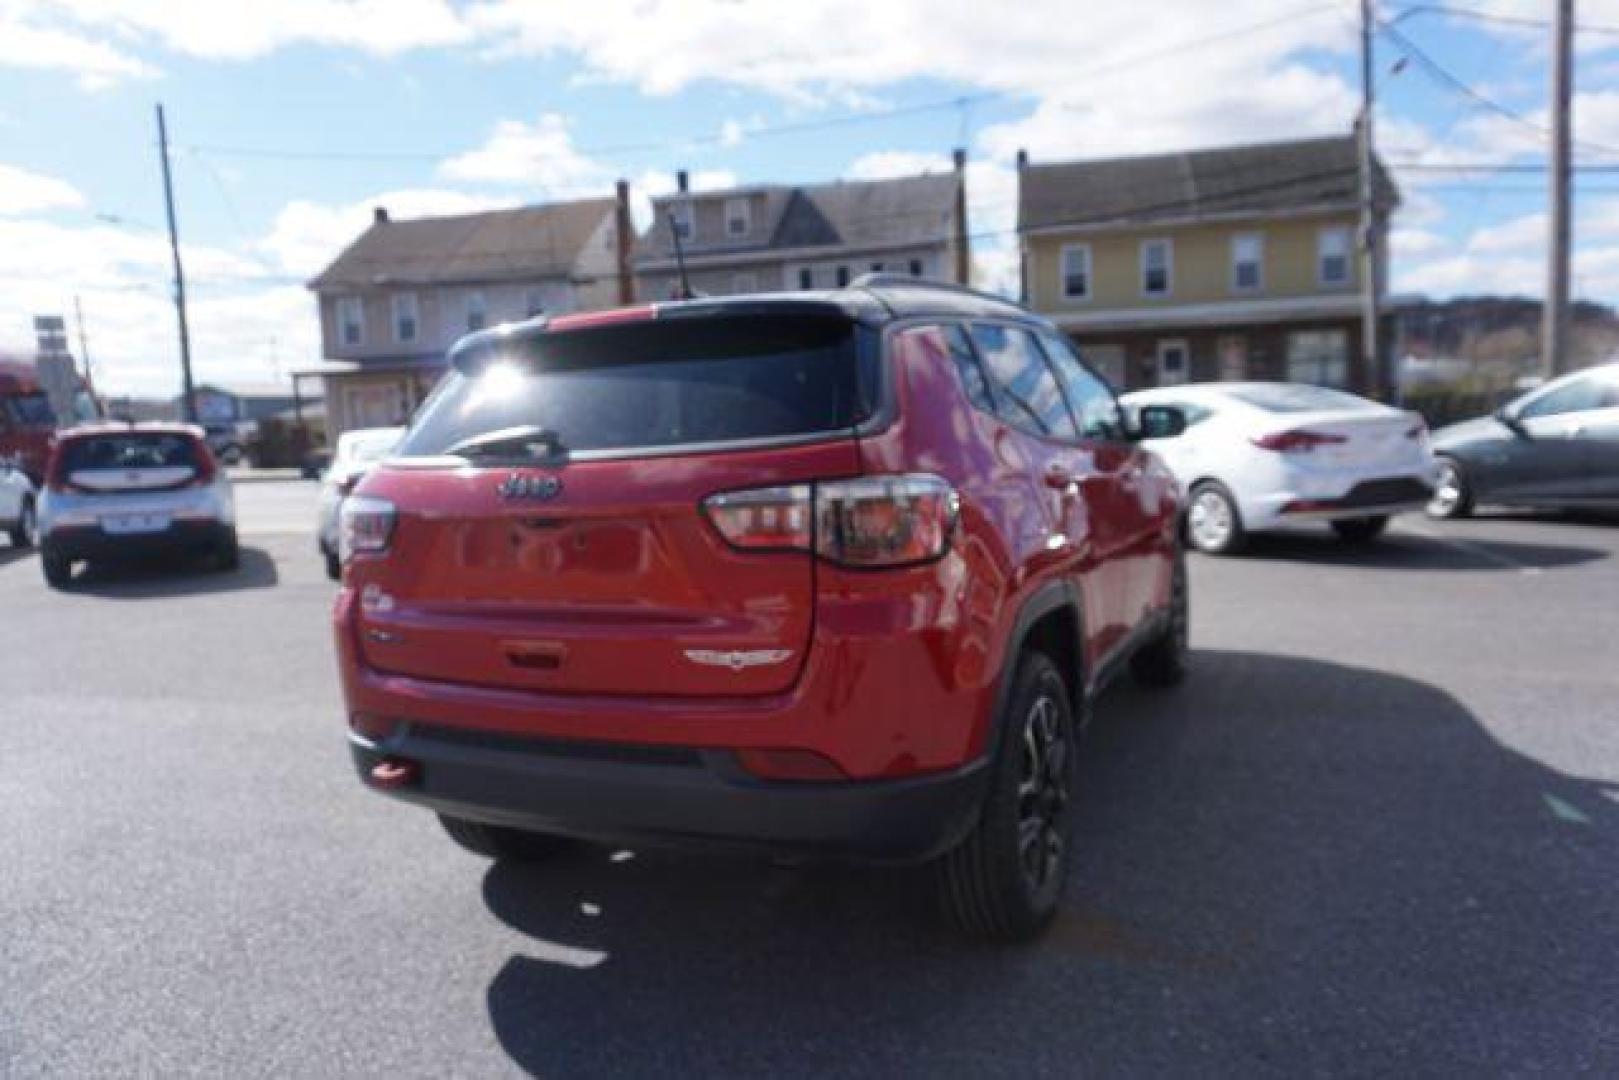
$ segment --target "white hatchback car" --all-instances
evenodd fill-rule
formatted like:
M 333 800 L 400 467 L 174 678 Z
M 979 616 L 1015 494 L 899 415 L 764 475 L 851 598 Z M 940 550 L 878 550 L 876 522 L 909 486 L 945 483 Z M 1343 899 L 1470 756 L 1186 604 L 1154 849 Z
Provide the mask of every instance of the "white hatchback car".
M 341 564 L 338 546 L 338 526 L 343 502 L 362 478 L 398 444 L 404 433 L 403 426 L 352 430 L 339 435 L 331 464 L 323 478 L 319 501 L 317 534 L 319 548 L 324 558 L 328 575 L 335 581 L 341 576 Z
M 232 487 L 207 446 L 202 428 L 177 424 L 117 424 L 80 427 L 61 432 L 52 454 L 37 512 L 42 564 L 45 581 L 57 589 L 70 584 L 75 562 L 111 560 L 137 555 L 173 552 L 211 555 L 221 569 L 234 569 L 240 562 Z
M 1438 470 L 1422 417 L 1339 391 L 1309 385 L 1281 383 L 1212 383 L 1159 388 L 1127 394 L 1120 400 L 1129 411 L 1148 404 L 1176 406 L 1186 414 L 1187 427 L 1179 437 L 1146 440 L 1174 474 L 1186 494 L 1188 541 L 1200 551 L 1219 554 L 1239 551 L 1247 533 L 1296 522 L 1327 522 L 1345 541 L 1366 542 L 1380 535 L 1393 513 L 1422 508 L 1432 495 Z

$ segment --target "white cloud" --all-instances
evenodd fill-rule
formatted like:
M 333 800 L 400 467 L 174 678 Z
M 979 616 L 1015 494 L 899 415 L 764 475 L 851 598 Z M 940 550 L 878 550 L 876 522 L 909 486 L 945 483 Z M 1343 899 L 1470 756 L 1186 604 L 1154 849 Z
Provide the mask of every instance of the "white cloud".
M 28 214 L 46 210 L 82 207 L 85 203 L 84 197 L 76 188 L 62 180 L 16 167 L 0 163 L 0 215 Z
M 567 119 L 555 112 L 543 114 L 532 124 L 518 120 L 500 120 L 483 146 L 445 161 L 439 167 L 440 175 L 450 180 L 519 185 L 548 198 L 567 198 L 597 193 L 610 187 L 615 177 L 607 166 L 579 152 L 574 146 Z
M 514 199 L 476 195 L 450 190 L 427 188 L 393 190 L 344 204 L 327 204 L 305 199 L 294 200 L 281 208 L 267 236 L 257 245 L 284 274 L 311 277 L 327 265 L 372 222 L 375 207 L 382 206 L 395 219 L 472 213 L 516 204 Z
M 37 70 L 58 70 L 72 73 L 81 87 L 87 90 L 100 90 L 126 79 L 156 77 L 157 71 L 152 66 L 107 44 L 68 30 L 40 25 L 24 16 L 17 8 L 0 4 L 0 68 L 10 67 Z
M 470 32 L 451 5 L 443 0 L 277 0 L 254 3 L 221 3 L 216 0 L 42 0 L 33 7 L 40 15 L 126 40 L 157 43 L 176 52 L 216 60 L 249 60 L 291 45 L 312 44 L 344 47 L 375 55 L 392 55 L 418 48 L 459 44 L 469 40 Z

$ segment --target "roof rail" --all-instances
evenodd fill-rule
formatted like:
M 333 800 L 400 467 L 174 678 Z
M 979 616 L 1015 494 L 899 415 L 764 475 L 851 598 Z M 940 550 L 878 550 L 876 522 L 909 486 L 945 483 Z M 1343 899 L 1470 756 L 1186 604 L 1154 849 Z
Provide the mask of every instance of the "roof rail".
M 1010 298 L 954 283 L 893 273 L 869 272 L 855 279 L 848 287 L 870 291 L 889 288 L 920 289 L 943 291 L 976 298 L 985 301 L 1002 304 L 1025 312 L 1029 310 L 1026 306 Z

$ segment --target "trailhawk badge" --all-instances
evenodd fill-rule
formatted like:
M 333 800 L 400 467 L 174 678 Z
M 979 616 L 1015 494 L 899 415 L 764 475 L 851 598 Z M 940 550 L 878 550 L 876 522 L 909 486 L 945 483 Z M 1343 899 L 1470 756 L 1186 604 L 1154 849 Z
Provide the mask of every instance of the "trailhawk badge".
M 748 668 L 778 664 L 789 658 L 793 650 L 779 649 L 768 649 L 744 651 L 740 650 L 727 651 L 690 649 L 683 652 L 687 659 L 700 665 L 722 667 L 738 672 Z

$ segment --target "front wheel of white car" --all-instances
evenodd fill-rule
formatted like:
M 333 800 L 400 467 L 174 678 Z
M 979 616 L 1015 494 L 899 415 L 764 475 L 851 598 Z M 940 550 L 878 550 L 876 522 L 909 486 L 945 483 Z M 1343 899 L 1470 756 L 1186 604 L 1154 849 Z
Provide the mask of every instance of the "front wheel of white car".
M 9 536 L 12 546 L 21 549 L 30 549 L 38 543 L 37 514 L 34 500 L 30 497 L 23 500 L 19 519 L 9 531 Z
M 1206 554 L 1221 555 L 1237 553 L 1243 547 L 1246 537 L 1239 509 L 1229 491 L 1216 481 L 1203 481 L 1192 488 L 1186 509 L 1186 537 L 1193 548 Z

